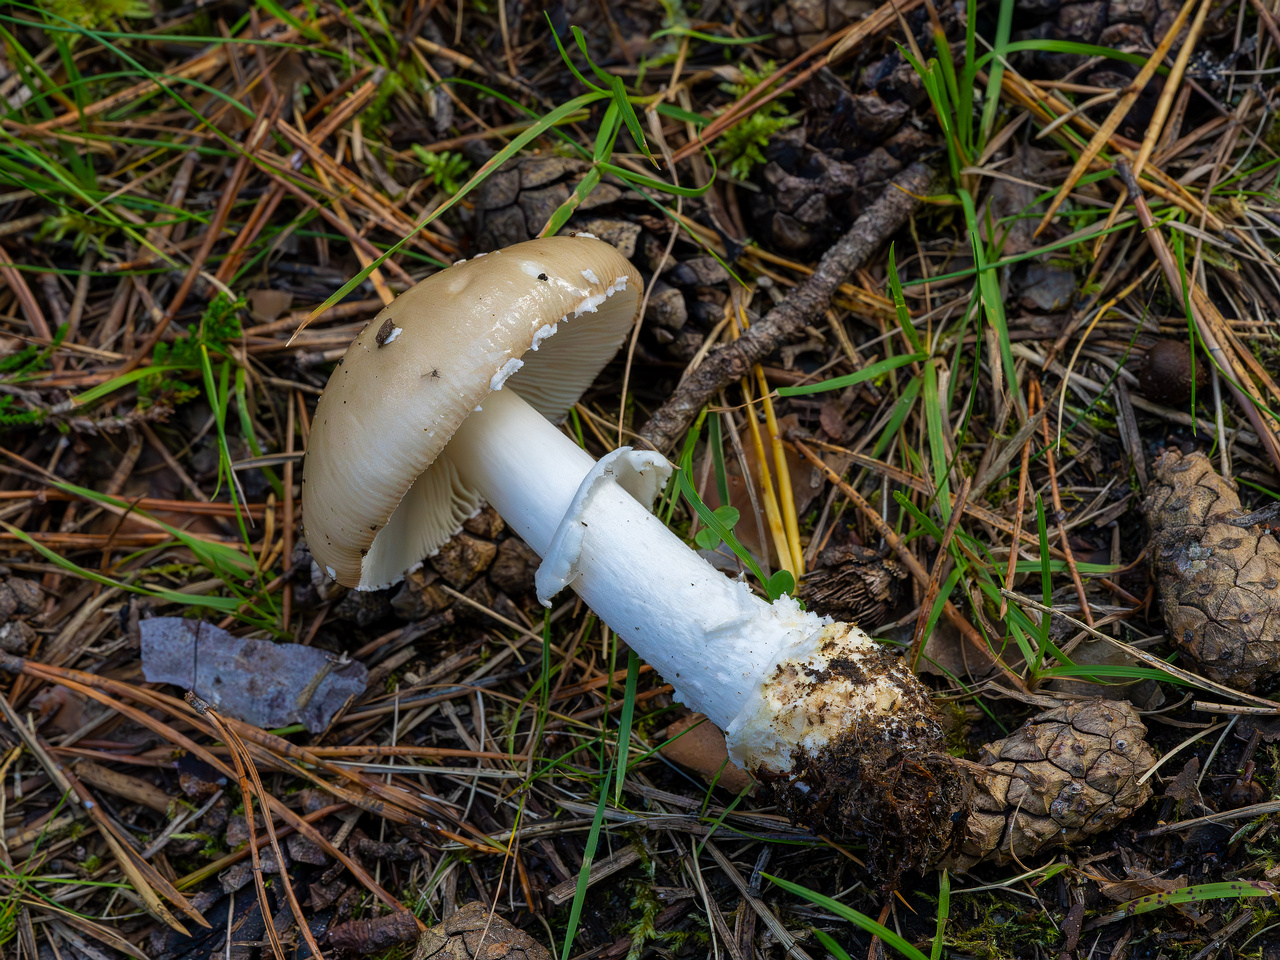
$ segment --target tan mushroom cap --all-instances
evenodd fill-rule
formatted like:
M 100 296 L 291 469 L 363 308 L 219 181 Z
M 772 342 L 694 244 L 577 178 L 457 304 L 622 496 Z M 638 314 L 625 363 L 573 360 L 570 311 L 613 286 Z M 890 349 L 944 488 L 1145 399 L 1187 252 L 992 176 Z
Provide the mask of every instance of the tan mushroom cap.
M 438 550 L 480 506 L 480 496 L 462 484 L 444 448 L 458 427 L 492 391 L 508 384 L 549 420 L 561 420 L 619 348 L 638 315 L 641 286 L 635 267 L 609 244 L 587 235 L 535 239 L 456 264 L 412 287 L 377 315 L 353 341 L 319 401 L 310 434 L 302 487 L 303 521 L 309 549 L 321 567 L 341 584 L 371 590 L 398 582 L 407 570 Z

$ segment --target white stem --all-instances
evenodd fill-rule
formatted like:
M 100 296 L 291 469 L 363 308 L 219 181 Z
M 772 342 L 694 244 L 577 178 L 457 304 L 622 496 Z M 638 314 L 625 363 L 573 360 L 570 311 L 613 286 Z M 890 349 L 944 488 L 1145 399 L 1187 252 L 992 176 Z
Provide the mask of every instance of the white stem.
M 455 465 L 464 481 L 482 494 L 499 515 L 540 557 L 545 557 L 562 519 L 583 480 L 595 464 L 595 459 L 563 434 L 507 386 L 488 395 L 481 406 L 458 428 L 444 452 Z
M 674 687 L 678 698 L 726 730 L 746 706 L 752 716 L 759 709 L 761 685 L 779 663 L 812 644 L 826 622 L 787 599 L 772 605 L 753 595 L 744 583 L 726 578 L 678 538 L 619 482 L 611 482 L 627 465 L 595 461 L 508 388 L 492 393 L 454 435 L 445 451 L 462 476 L 549 565 L 564 566 L 564 578 L 603 621 Z M 569 558 L 547 556 L 560 550 L 566 538 L 572 541 Z M 656 455 L 630 454 L 652 462 Z

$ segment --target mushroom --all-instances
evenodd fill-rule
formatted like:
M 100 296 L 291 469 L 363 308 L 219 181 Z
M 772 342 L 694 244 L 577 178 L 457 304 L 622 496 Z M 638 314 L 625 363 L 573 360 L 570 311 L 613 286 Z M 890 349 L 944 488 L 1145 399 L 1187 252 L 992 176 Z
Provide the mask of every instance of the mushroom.
M 563 587 L 571 586 L 596 614 L 673 686 L 677 698 L 725 731 L 730 756 L 769 788 L 785 813 L 821 832 L 840 837 L 864 836 L 886 873 L 931 861 L 953 845 L 967 800 L 963 783 L 949 757 L 926 691 L 907 667 L 855 626 L 810 613 L 788 596 L 770 604 L 711 566 L 649 511 L 673 470 L 661 454 L 623 447 L 596 461 L 551 422 L 562 418 L 620 346 L 639 313 L 640 283 L 634 267 L 608 244 L 581 234 L 521 243 L 440 271 L 399 297 L 362 330 L 333 374 L 314 416 L 303 480 L 304 525 L 311 552 L 332 578 L 361 590 L 388 586 L 437 549 L 486 500 L 543 560 L 535 578 L 539 599 L 546 606 Z

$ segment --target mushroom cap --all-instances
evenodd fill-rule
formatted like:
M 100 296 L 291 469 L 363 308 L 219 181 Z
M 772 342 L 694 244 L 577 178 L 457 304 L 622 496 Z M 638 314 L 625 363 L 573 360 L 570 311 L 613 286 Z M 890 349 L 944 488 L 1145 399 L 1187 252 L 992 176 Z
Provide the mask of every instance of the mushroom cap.
M 635 267 L 610 244 L 582 234 L 529 241 L 452 265 L 417 284 L 381 311 L 357 336 L 334 371 L 315 411 L 305 460 L 302 493 L 304 529 L 312 555 L 331 578 L 358 589 L 375 589 L 397 583 L 410 568 L 438 550 L 482 504 L 479 494 L 462 483 L 445 447 L 460 424 L 494 391 L 509 382 L 526 401 L 553 422 L 562 419 L 618 349 L 638 316 L 641 287 Z

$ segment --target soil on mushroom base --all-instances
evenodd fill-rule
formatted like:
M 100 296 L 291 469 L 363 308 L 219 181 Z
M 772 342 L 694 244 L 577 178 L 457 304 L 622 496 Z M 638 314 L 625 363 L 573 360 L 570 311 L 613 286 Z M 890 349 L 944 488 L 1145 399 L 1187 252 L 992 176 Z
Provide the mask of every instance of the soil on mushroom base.
M 821 824 L 828 835 L 866 842 L 868 866 L 883 879 L 886 888 L 896 887 L 905 871 L 926 867 L 945 855 L 957 841 L 969 806 L 969 791 L 964 776 L 948 753 L 942 727 L 921 688 L 907 679 L 908 672 L 900 658 L 885 653 L 863 658 L 833 657 L 827 669 L 813 676 L 810 686 L 815 690 L 834 680 L 865 686 L 872 677 L 902 678 L 901 695 L 891 715 L 869 713 L 848 718 L 845 733 L 813 754 L 798 749 L 792 756 L 796 777 L 767 782 L 780 811 L 795 821 Z

